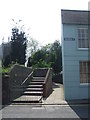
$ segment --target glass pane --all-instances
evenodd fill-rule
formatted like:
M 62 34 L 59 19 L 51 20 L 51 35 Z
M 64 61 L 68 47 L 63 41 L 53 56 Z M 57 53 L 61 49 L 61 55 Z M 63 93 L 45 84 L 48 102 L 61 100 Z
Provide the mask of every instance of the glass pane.
M 78 47 L 81 48 L 88 48 L 89 44 L 88 46 L 88 40 L 87 42 L 88 36 L 88 28 L 79 28 L 78 31 Z
M 88 74 L 88 83 L 90 83 L 90 74 Z
M 90 75 L 88 78 L 88 66 L 90 63 L 90 62 L 88 63 L 87 61 L 83 61 L 82 63 L 82 61 L 79 63 L 80 67 L 80 83 L 88 83 L 88 81 L 90 77 Z
M 80 31 L 83 35 L 85 31 L 84 30 L 84 29 L 81 29 Z
M 86 41 L 86 46 L 84 47 L 88 48 L 88 39 L 84 40 Z
M 81 40 L 79 38 L 78 43 L 78 47 L 81 48 Z
M 80 83 L 83 83 L 83 77 L 81 73 L 80 76 Z
M 90 62 L 88 62 L 88 72 L 90 75 Z
M 80 73 L 82 73 L 82 62 L 80 62 Z

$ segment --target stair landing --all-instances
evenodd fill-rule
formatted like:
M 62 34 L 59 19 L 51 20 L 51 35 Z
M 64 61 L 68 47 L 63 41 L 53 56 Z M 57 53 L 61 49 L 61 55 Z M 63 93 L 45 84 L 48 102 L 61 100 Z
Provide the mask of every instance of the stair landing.
M 26 102 L 31 103 L 36 103 L 41 102 L 42 96 L 28 96 L 24 95 L 26 96 L 23 95 L 22 96 L 14 100 L 13 102 L 18 103 L 28 103 Z

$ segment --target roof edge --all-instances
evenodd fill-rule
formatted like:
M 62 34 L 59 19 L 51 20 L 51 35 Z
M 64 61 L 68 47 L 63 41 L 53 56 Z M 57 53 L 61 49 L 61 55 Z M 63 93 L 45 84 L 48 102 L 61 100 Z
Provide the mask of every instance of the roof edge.
M 75 10 L 65 9 L 61 9 L 61 11 L 70 11 L 81 12 L 89 12 L 89 10 Z

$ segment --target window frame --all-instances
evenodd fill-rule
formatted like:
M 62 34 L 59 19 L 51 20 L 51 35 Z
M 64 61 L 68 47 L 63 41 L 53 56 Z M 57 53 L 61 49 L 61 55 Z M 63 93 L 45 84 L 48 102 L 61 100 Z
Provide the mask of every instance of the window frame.
M 78 49 L 81 50 L 89 50 L 90 48 L 90 44 L 88 44 L 89 43 L 88 38 L 88 27 L 80 27 L 82 26 L 78 27 L 77 32 L 78 42 L 77 46 L 78 44 Z M 83 47 L 82 43 L 79 43 L 80 42 L 83 40 L 79 40 L 79 34 L 84 35 L 81 33 L 79 33 L 79 29 L 82 29 L 80 30 L 85 29 L 83 30 L 87 29 L 87 35 L 86 35 L 84 30 L 84 33 L 85 35 L 83 39 L 86 37 L 87 39 L 87 43 L 86 40 L 85 41 L 86 44 L 85 44 L 83 48 L 82 45 Z M 85 45 L 87 46 L 88 45 L 88 47 L 85 47 Z M 81 44 L 81 46 L 79 45 Z M 80 37 L 81 37 L 81 36 L 80 35 Z M 79 48 L 79 46 L 80 46 L 80 47 Z
M 90 69 L 89 67 L 88 64 L 90 64 L 90 61 L 87 60 L 85 61 L 85 60 L 84 61 L 79 61 L 79 79 L 80 79 L 80 85 L 90 85 L 90 82 L 81 82 L 80 75 L 83 74 L 84 77 L 85 77 L 85 73 L 87 76 L 86 77 L 87 77 L 87 80 L 90 80 L 88 79 L 88 75 L 90 72 L 89 70 Z M 87 68 L 86 71 L 85 70 L 84 66 L 82 65 L 83 70 L 82 71 L 84 70 L 84 72 L 80 72 L 80 62 L 82 64 L 86 63 L 86 66 L 85 67 Z M 86 71 L 87 71 L 87 72 Z M 84 74 L 83 73 L 84 73 Z

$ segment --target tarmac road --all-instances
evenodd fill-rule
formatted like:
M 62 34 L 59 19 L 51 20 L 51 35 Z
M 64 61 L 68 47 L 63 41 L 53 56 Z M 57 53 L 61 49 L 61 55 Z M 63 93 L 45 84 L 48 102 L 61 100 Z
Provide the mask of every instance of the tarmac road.
M 3 108 L 2 111 L 2 118 L 88 118 L 88 113 L 90 109 L 87 104 L 83 105 L 70 105 L 72 106 L 66 105 L 47 105 L 39 106 L 23 105 L 11 105 Z

